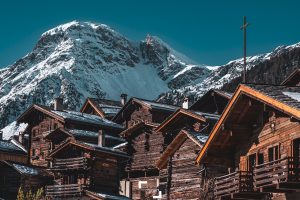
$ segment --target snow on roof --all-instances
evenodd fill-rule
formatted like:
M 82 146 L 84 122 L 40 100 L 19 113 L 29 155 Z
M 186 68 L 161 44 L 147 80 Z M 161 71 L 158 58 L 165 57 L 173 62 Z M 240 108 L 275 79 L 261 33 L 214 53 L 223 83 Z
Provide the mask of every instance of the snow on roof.
M 39 171 L 36 169 L 35 168 L 23 165 L 14 163 L 15 164 L 12 164 L 14 168 L 20 172 L 20 173 L 30 175 L 39 175 Z
M 116 149 L 126 146 L 128 143 L 129 142 L 124 142 L 124 143 L 119 144 L 111 148 Z
M 50 112 L 52 112 L 66 119 L 77 121 L 99 125 L 111 127 L 121 129 L 123 129 L 124 128 L 120 125 L 108 120 L 104 118 L 98 117 L 100 116 L 88 114 L 74 111 L 62 110 L 64 111 L 57 111 L 53 110 Z
M 220 115 L 217 115 L 209 113 L 202 112 L 198 111 L 194 111 L 190 110 L 191 111 L 206 118 L 206 119 L 210 119 L 217 120 L 220 118 Z
M 293 99 L 300 102 L 300 93 L 296 92 L 282 92 L 283 94 L 288 96 Z
M 23 154 L 27 152 L 25 151 L 21 148 L 16 145 L 9 140 L 0 140 L 0 151 L 10 152 L 19 153 Z
M 178 109 L 179 107 L 171 105 L 161 103 L 148 100 L 136 98 L 137 100 L 141 101 L 147 105 L 155 109 L 159 109 L 163 110 L 174 111 Z
M 206 134 L 201 133 L 203 132 L 188 131 L 189 136 L 190 135 L 197 140 L 202 144 L 203 144 L 207 141 L 208 137 L 208 135 Z
M 120 110 L 122 108 L 118 107 L 112 107 L 108 106 L 110 107 L 106 106 L 108 107 L 101 107 L 101 108 L 106 115 L 115 114 L 117 114 Z
M 12 143 L 17 146 L 17 147 L 21 149 L 26 153 L 27 153 L 27 149 L 20 143 L 14 139 L 11 139 L 11 143 Z
M 123 156 L 127 155 L 126 153 L 113 148 L 100 146 L 96 144 L 86 143 L 87 142 L 76 141 L 78 142 L 91 147 L 95 149 L 96 150 L 103 151 L 105 152 L 119 155 L 123 155 Z
M 119 196 L 108 194 L 102 193 L 96 192 L 98 193 L 94 192 L 93 192 L 94 194 L 102 198 L 108 199 L 111 200 L 129 200 L 131 199 L 125 196 L 121 196 L 117 195 Z
M 76 137 L 76 136 L 81 137 L 92 137 L 97 138 L 99 133 L 98 132 L 90 131 L 75 129 L 67 129 L 67 131 Z M 122 142 L 126 141 L 122 138 L 113 136 L 106 134 L 105 133 L 105 137 L 106 139 L 117 140 Z
M 11 123 L 2 129 L 0 130 L 3 131 L 3 139 L 6 140 L 10 139 L 12 136 L 17 135 L 20 133 L 18 132 L 22 132 L 27 128 L 28 124 L 24 123 L 18 123 L 15 121 Z
M 97 139 L 98 135 L 98 132 L 89 131 L 76 129 L 68 129 L 67 131 L 69 132 L 76 137 L 76 136 L 81 137 L 96 137 Z

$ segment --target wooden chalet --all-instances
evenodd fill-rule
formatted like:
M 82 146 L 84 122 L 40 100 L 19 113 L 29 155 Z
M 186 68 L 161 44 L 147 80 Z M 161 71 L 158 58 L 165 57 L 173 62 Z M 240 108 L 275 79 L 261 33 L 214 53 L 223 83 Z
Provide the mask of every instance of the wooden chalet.
M 123 194 L 133 199 L 151 199 L 157 195 L 157 189 L 159 185 L 159 171 L 156 167 L 155 163 L 159 158 L 163 148 L 164 138 L 162 134 L 156 132 L 155 128 L 170 115 L 178 109 L 178 107 L 173 106 L 142 99 L 135 98 L 131 98 L 113 119 L 115 123 L 123 124 L 126 129 L 119 134 L 126 139 L 128 143 L 125 149 L 132 158 L 128 162 L 124 173 L 122 177 L 121 185 L 123 192 Z
M 65 198 L 70 199 L 86 198 L 91 199 L 111 199 L 109 198 L 105 198 L 105 195 L 109 196 L 113 196 L 117 198 L 126 198 L 119 195 L 120 171 L 122 171 L 122 166 L 124 162 L 129 159 L 129 155 L 114 148 L 105 146 L 105 142 L 98 144 L 93 144 L 76 140 L 74 138 L 70 137 L 63 143 L 52 151 L 47 158 L 50 167 L 48 168 L 54 175 L 54 184 L 46 186 L 46 197 L 49 199 Z
M 29 150 L 28 154 L 30 163 L 34 165 L 47 167 L 48 163 L 45 158 L 47 157 L 49 153 L 55 146 L 50 143 L 50 140 L 47 140 L 46 136 L 50 135 L 54 135 L 58 132 L 63 133 L 62 129 L 69 130 L 69 134 L 76 135 L 76 132 L 71 133 L 72 131 L 81 130 L 89 131 L 98 133 L 99 131 L 116 135 L 123 130 L 122 126 L 100 117 L 96 115 L 92 115 L 79 112 L 65 110 L 59 105 L 54 106 L 54 109 L 50 109 L 49 107 L 38 105 L 33 105 L 18 118 L 18 122 L 23 122 L 29 124 L 25 134 L 29 134 Z M 62 142 L 64 137 L 65 139 L 67 132 L 65 132 L 59 136 L 55 137 L 54 143 L 58 146 L 58 142 Z M 88 135 L 80 137 L 84 140 L 86 139 L 87 142 L 91 142 L 92 138 Z M 96 139 L 95 143 L 97 143 L 97 137 Z M 57 102 L 54 104 L 58 104 Z
M 204 112 L 207 113 L 211 113 L 220 115 L 221 114 L 232 96 L 232 94 L 224 91 L 213 89 L 211 89 L 206 93 L 192 105 L 191 105 L 189 109 L 191 110 Z
M 217 122 L 197 158 L 197 163 L 206 166 L 207 170 L 211 166 L 217 166 L 227 170 L 227 174 L 219 171 L 213 175 L 214 179 L 214 199 L 262 199 L 273 195 L 273 199 L 300 199 L 300 173 L 300 158 L 299 154 L 300 150 L 300 87 L 261 85 L 248 84 L 239 86 L 225 109 L 218 122 Z
M 197 155 L 208 136 L 210 130 L 218 119 L 219 116 L 215 115 L 191 111 L 183 109 L 179 109 L 160 125 L 156 130 L 158 133 L 165 135 L 165 143 L 166 147 L 156 164 L 157 168 L 160 170 L 160 190 L 162 195 L 162 199 L 178 200 L 181 199 L 199 199 L 200 197 L 201 176 L 199 175 L 201 168 L 194 163 Z M 208 119 L 203 116 L 204 114 Z
M 88 97 L 84 104 L 80 110 L 80 112 L 84 113 L 89 114 L 97 115 L 103 118 L 110 119 L 112 119 L 120 110 L 123 105 L 122 104 L 120 101 L 109 100 L 105 99 L 89 98 Z
M 300 86 L 300 69 L 297 69 L 287 77 L 281 84 L 281 85 L 290 86 Z
M 126 142 L 126 140 L 122 138 L 121 138 L 117 135 L 111 134 L 110 132 L 106 132 L 101 130 L 98 132 L 83 130 L 75 129 L 71 129 L 59 128 L 54 130 L 44 137 L 45 141 L 49 142 L 50 146 L 50 151 L 54 150 L 55 149 L 62 143 L 68 139 L 72 139 L 89 143 L 94 144 L 99 144 L 99 142 L 103 142 L 100 140 L 105 140 L 105 146 L 109 147 L 113 147 L 121 144 Z
M 27 165 L 20 163 L 8 161 L 3 161 L 3 159 L 0 163 L 0 198 L 7 199 L 16 199 L 18 192 L 20 186 L 27 193 L 30 189 L 33 193 L 38 189 L 43 187 L 51 182 L 52 178 L 46 170 L 35 166 Z
M 13 139 L 9 140 L 0 140 L 0 161 L 3 160 L 21 163 L 27 163 L 28 158 L 27 155 L 27 150 L 18 142 Z

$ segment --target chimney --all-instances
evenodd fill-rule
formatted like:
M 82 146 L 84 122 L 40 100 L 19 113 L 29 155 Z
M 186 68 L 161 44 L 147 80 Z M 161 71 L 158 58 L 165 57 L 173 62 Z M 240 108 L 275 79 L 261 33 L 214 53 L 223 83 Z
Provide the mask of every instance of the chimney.
M 63 110 L 63 98 L 58 98 L 60 97 L 54 99 L 54 110 Z
M 103 130 L 100 130 L 98 136 L 98 146 L 103 147 L 105 146 L 105 133 L 104 135 Z
M 0 140 L 3 140 L 3 131 L 0 130 Z
M 18 139 L 18 141 L 22 144 L 24 144 L 24 133 L 23 132 L 19 132 Z
M 188 109 L 189 107 L 189 101 L 188 97 L 185 97 L 183 102 L 182 107 L 184 109 Z
M 121 105 L 124 106 L 126 104 L 127 100 L 127 94 L 123 94 L 125 93 L 121 94 L 120 98 L 121 96 Z

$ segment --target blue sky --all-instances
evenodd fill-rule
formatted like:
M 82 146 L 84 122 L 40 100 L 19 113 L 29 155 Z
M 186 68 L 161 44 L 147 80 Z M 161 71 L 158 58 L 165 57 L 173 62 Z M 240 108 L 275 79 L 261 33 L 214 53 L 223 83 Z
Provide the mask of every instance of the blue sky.
M 299 24 L 300 14 L 299 9 L 300 1 L 294 0 L 250 0 L 246 1 L 238 0 L 177 0 L 147 0 L 86 0 L 82 1 L 56 0 L 0 0 L 0 20 L 1 24 L 0 39 L 0 67 L 5 67 L 30 52 L 42 33 L 55 26 L 74 20 L 89 21 L 107 24 L 127 37 L 132 40 L 143 40 L 147 34 L 156 35 L 167 42 L 175 49 L 199 63 L 211 65 L 219 65 L 242 56 L 243 35 L 240 28 L 244 14 L 251 24 L 248 31 L 248 55 L 254 55 L 270 51 L 279 45 L 290 44 L 300 42 L 300 28 Z

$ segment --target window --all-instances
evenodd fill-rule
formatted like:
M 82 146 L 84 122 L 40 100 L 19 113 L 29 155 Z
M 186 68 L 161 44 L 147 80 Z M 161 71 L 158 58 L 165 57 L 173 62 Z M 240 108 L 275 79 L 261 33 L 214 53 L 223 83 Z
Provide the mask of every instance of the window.
M 249 171 L 253 171 L 253 169 L 256 165 L 256 152 L 255 154 L 251 154 L 248 158 L 248 167 Z
M 253 170 L 255 166 L 260 165 L 264 163 L 264 154 L 259 152 L 255 153 L 254 153 L 248 156 L 248 170 L 251 171 Z
M 259 165 L 264 163 L 264 157 L 263 153 L 257 153 L 257 164 Z
M 268 149 L 268 156 L 269 162 L 274 161 L 279 159 L 279 145 L 277 145 Z
M 32 156 L 35 156 L 36 154 L 36 150 L 34 149 L 32 149 Z

